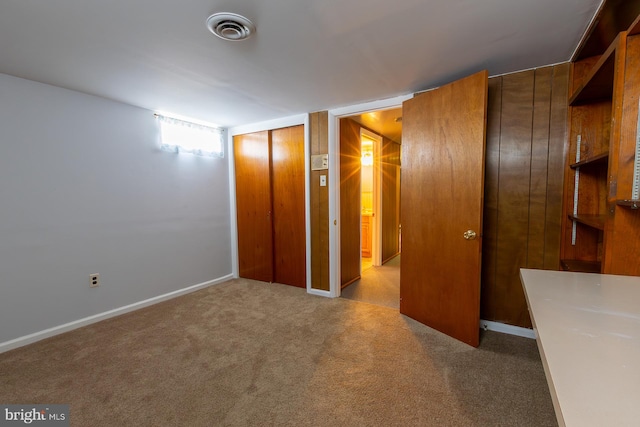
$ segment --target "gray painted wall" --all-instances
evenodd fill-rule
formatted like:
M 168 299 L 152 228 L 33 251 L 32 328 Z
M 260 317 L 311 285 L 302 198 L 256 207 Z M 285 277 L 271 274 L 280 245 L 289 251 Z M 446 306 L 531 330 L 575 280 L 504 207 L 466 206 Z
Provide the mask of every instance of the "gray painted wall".
M 0 74 L 0 343 L 230 274 L 232 269 L 231 257 L 228 173 L 228 158 L 207 158 L 163 152 L 158 149 L 158 131 L 152 112 L 101 98 Z M 89 288 L 90 273 L 100 273 L 101 286 L 93 289 Z

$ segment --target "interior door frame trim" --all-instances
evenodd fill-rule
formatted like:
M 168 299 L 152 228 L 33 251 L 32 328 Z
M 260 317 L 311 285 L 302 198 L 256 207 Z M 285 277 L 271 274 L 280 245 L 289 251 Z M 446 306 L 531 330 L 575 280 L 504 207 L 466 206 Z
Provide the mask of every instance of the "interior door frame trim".
M 305 234 L 306 256 L 306 288 L 308 293 L 316 293 L 311 287 L 311 234 L 310 211 L 310 153 L 309 120 L 308 113 L 283 118 L 229 128 L 227 134 L 227 143 L 226 152 L 228 153 L 229 171 L 230 214 L 232 274 L 234 278 L 239 278 L 238 241 L 236 187 L 233 137 L 237 135 L 266 131 L 295 126 L 303 125 L 304 129 L 305 187 Z
M 327 296 L 332 297 L 339 297 L 341 292 L 340 279 L 340 224 L 339 220 L 340 212 L 340 175 L 339 171 L 340 159 L 339 141 L 340 137 L 340 118 L 380 110 L 402 107 L 402 103 L 407 100 L 413 98 L 413 94 L 406 95 L 328 110 L 328 145 L 329 167 L 329 219 L 330 223 L 329 236 L 329 275 L 330 289 Z
M 371 252 L 372 266 L 380 266 L 382 262 L 382 243 L 380 238 L 382 221 L 382 196 L 381 198 L 382 172 L 381 157 L 382 151 L 383 137 L 361 126 L 360 131 L 361 139 L 363 135 L 374 141 L 373 153 L 373 160 L 374 160 L 372 172 L 373 172 L 373 209 L 374 215 L 371 219 L 372 243 Z M 361 263 L 360 267 L 362 271 L 362 254 L 360 258 Z M 362 235 L 361 237 L 361 248 L 362 246 Z

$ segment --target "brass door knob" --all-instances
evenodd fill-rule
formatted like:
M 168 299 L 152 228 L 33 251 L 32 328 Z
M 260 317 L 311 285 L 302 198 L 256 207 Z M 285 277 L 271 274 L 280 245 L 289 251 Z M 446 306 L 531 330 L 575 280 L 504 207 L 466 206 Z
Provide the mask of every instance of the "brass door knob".
M 477 236 L 476 232 L 472 230 L 466 230 L 463 235 L 464 239 L 469 240 L 474 240 Z

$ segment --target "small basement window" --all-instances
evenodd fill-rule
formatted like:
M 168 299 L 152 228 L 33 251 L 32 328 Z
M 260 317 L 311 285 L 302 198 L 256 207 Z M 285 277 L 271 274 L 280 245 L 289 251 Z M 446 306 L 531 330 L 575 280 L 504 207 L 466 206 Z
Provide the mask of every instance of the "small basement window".
M 188 153 L 201 156 L 212 157 L 224 157 L 224 152 L 223 133 L 222 129 L 217 128 L 156 114 L 156 116 L 160 124 L 161 142 L 160 149 L 178 153 Z

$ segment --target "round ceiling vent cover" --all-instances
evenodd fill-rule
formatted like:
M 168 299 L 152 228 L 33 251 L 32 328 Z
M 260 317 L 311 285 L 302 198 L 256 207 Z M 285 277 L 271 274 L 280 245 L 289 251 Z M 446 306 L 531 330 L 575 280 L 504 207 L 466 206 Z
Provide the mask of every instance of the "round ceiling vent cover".
M 236 41 L 247 39 L 256 31 L 255 25 L 247 18 L 237 14 L 231 13 L 217 13 L 207 17 L 207 26 L 210 31 L 217 36 L 225 40 Z

